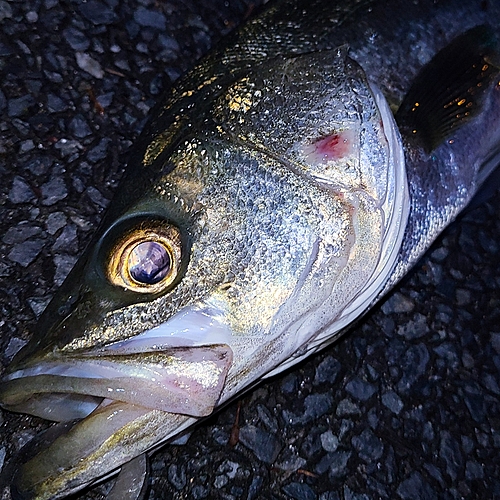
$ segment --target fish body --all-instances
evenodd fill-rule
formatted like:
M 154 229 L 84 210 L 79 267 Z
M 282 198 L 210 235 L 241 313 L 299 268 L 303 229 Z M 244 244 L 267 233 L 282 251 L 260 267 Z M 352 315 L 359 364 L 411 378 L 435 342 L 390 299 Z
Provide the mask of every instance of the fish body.
M 21 498 L 56 498 L 74 492 L 175 435 L 261 379 L 285 369 L 332 341 L 376 302 L 410 269 L 446 225 L 462 210 L 497 163 L 498 135 L 492 125 L 498 118 L 496 20 L 500 19 L 497 5 L 474 2 L 414 3 L 393 2 L 390 18 L 381 2 L 351 2 L 336 6 L 326 2 L 278 2 L 228 38 L 175 86 L 172 92 L 158 108 L 130 156 L 125 177 L 92 242 L 40 320 L 36 337 L 18 354 L 5 376 L 0 398 L 4 407 L 62 421 L 83 420 L 22 466 L 13 490 Z M 433 82 L 451 93 L 428 103 L 419 99 L 427 94 L 414 84 L 430 85 L 425 68 L 444 65 L 472 45 L 464 67 L 480 68 L 468 74 L 457 62 L 447 74 L 465 78 L 452 89 L 446 80 Z M 425 121 L 439 105 L 448 105 L 450 112 Z

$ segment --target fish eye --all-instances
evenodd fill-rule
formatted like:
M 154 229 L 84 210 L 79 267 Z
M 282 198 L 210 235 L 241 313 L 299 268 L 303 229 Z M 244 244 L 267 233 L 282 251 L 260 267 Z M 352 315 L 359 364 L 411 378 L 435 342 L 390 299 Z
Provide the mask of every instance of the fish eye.
M 180 269 L 182 249 L 180 232 L 177 228 L 164 222 L 156 221 L 146 221 L 139 226 L 125 233 L 111 249 L 107 266 L 107 278 L 115 285 L 135 292 L 152 294 L 162 292 L 175 281 Z

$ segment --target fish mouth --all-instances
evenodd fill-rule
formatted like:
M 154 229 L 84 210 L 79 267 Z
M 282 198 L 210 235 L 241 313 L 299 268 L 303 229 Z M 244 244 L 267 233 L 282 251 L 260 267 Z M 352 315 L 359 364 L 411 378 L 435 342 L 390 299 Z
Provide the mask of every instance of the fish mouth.
M 197 418 L 209 415 L 220 400 L 233 359 L 233 352 L 229 345 L 231 330 L 215 318 L 212 310 L 190 307 L 179 312 L 164 324 L 123 341 L 89 352 L 51 352 L 40 358 L 24 361 L 3 378 L 0 388 L 0 400 L 3 408 L 13 411 L 27 413 L 58 422 L 68 422 L 67 429 L 52 441 L 46 443 L 26 461 L 21 457 L 9 480 L 17 499 L 53 500 L 75 492 L 117 471 L 122 464 L 156 447 L 193 424 Z
M 128 340 L 112 344 L 97 351 L 78 353 L 54 352 L 19 369 L 15 369 L 5 376 L 0 387 L 0 400 L 4 408 L 12 411 L 28 413 L 53 421 L 65 421 L 84 418 L 104 402 L 120 402 L 150 409 L 196 417 L 208 416 L 216 405 L 224 387 L 225 381 L 233 360 L 233 353 L 227 342 L 230 332 L 209 313 L 189 308 L 158 327 L 144 332 Z

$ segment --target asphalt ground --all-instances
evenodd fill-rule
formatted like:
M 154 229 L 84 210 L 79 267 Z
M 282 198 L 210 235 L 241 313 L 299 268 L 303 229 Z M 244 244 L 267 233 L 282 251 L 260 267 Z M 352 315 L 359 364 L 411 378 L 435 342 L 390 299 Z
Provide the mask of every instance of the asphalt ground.
M 500 498 L 500 257 L 500 198 L 498 192 L 452 224 L 400 286 L 338 343 L 296 368 L 258 387 L 198 426 L 185 445 L 167 445 L 152 457 L 148 499 L 240 499 L 353 500 L 386 498 L 417 499 Z M 0 0 L 0 359 L 3 368 L 34 331 L 35 321 L 86 245 L 116 187 L 126 154 L 140 131 L 152 106 L 177 78 L 260 3 L 251 1 L 141 1 L 10 1 Z M 4 467 L 14 453 L 47 424 L 37 418 L 0 412 L 0 466 Z M 79 499 L 103 498 L 111 481 L 79 495 Z M 11 498 L 6 488 L 1 499 Z

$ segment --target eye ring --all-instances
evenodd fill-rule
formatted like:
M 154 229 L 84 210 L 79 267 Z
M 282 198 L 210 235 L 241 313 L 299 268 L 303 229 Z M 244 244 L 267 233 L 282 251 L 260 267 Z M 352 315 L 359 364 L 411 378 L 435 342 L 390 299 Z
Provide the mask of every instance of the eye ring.
M 182 247 L 181 235 L 177 228 L 164 222 L 156 222 L 147 221 L 140 226 L 129 231 L 120 238 L 112 248 L 109 257 L 106 274 L 109 281 L 113 284 L 134 292 L 152 294 L 160 293 L 170 286 L 175 280 L 179 273 L 181 265 Z

